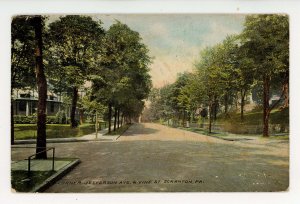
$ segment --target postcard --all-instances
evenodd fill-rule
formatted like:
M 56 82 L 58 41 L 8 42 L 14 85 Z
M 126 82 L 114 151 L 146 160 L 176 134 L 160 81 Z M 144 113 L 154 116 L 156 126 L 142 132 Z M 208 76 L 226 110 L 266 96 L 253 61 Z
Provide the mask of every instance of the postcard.
M 96 13 L 90 14 L 51 14 L 15 15 L 11 17 L 11 189 L 15 192 L 71 193 L 138 192 L 276 192 L 289 191 L 289 145 L 290 127 L 289 122 L 290 18 L 288 14 L 278 13 L 225 13 L 199 13 L 113 14 Z

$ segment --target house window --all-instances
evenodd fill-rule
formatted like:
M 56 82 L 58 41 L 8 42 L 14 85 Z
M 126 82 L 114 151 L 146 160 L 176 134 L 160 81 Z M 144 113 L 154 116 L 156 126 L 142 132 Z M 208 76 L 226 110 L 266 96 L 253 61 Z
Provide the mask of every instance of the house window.
M 54 103 L 50 103 L 50 112 L 54 112 Z
M 19 111 L 26 111 L 26 101 L 19 101 Z

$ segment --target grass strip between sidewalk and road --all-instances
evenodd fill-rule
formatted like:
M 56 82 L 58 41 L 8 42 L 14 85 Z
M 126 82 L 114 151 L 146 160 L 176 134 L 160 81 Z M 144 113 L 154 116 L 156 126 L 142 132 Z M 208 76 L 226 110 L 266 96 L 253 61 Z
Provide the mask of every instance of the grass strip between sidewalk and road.
M 121 135 L 133 124 L 126 124 L 122 126 L 118 129 L 115 130 L 117 131 L 113 131 L 110 133 L 106 133 L 105 135 L 109 136 L 112 135 Z
M 178 127 L 176 128 L 180 129 L 196 133 L 201 134 L 208 136 L 216 137 L 221 139 L 225 139 L 231 137 L 237 137 L 235 138 L 242 137 L 240 138 L 245 137 L 262 138 L 262 135 L 256 134 L 236 134 L 225 132 L 221 132 L 221 131 L 209 133 L 207 129 L 201 128 L 190 128 L 182 127 Z M 285 140 L 289 140 L 289 135 L 287 134 L 281 134 L 279 135 L 272 135 L 268 138 L 271 139 L 276 139 Z

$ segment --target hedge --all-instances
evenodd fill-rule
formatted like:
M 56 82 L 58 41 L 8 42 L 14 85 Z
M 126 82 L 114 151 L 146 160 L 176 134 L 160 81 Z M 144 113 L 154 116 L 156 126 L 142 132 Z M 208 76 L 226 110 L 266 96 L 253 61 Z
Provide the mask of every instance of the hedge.
M 15 115 L 14 118 L 14 124 L 36 124 L 37 122 L 37 116 L 29 116 L 19 115 Z M 66 119 L 62 119 L 61 117 L 53 116 L 47 116 L 46 119 L 46 123 L 49 124 L 66 124 Z M 68 124 L 70 122 L 70 118 L 68 118 L 67 121 Z

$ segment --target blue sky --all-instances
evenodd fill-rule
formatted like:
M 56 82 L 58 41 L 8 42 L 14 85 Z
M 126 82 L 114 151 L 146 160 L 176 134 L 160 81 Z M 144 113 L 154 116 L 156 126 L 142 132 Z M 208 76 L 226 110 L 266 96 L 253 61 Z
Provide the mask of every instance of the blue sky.
M 200 58 L 200 51 L 207 46 L 212 46 L 222 41 L 227 35 L 240 33 L 242 31 L 245 15 L 219 14 L 134 14 L 105 14 L 101 15 L 95 14 L 91 16 L 96 20 L 102 20 L 104 29 L 108 29 L 117 20 L 128 25 L 133 30 L 139 32 L 144 42 L 149 48 L 151 57 L 153 57 L 153 62 L 150 67 L 150 74 L 151 74 L 154 87 L 160 87 L 166 84 L 174 82 L 179 72 L 192 71 L 194 62 Z M 53 16 L 53 20 L 58 18 Z

